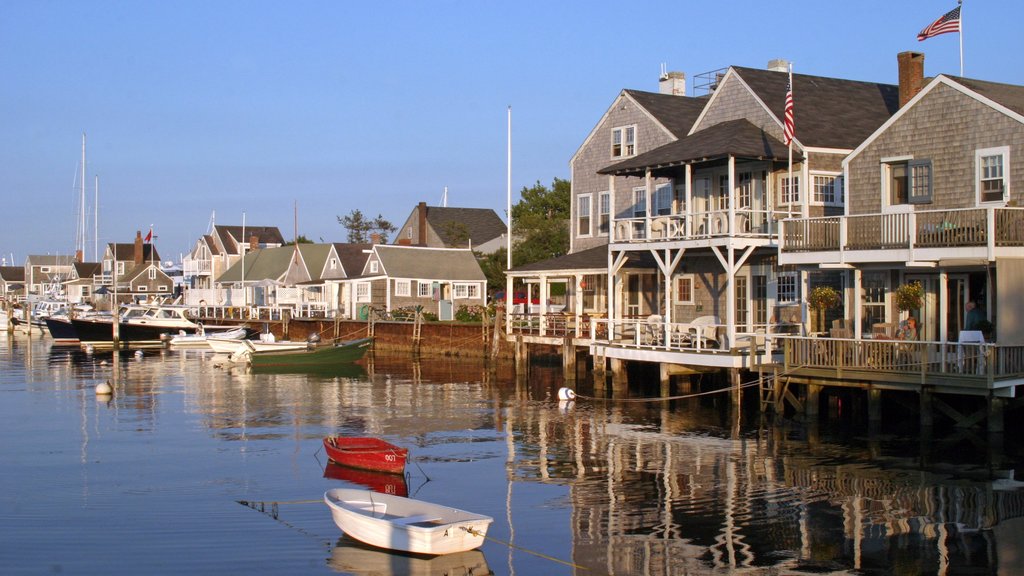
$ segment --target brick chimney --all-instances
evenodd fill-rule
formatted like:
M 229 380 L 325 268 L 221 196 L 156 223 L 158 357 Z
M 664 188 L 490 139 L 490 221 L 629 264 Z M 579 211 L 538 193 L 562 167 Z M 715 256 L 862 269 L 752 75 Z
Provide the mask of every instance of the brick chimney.
M 137 265 L 142 264 L 144 260 L 143 241 L 141 231 L 137 231 L 137 235 L 134 242 L 134 263 Z
M 686 76 L 684 72 L 676 71 L 667 71 L 662 73 L 659 79 L 659 93 L 669 95 L 686 96 Z
M 374 232 L 370 234 L 371 242 L 374 245 L 378 245 L 383 243 L 382 240 L 382 235 L 379 233 Z
M 918 52 L 906 51 L 898 54 L 899 102 L 900 109 L 919 92 L 923 88 L 924 80 L 924 54 Z
M 420 202 L 417 208 L 418 216 L 418 221 L 419 241 L 418 245 L 423 246 L 427 246 L 427 236 L 426 225 L 427 209 L 426 202 Z
M 249 251 L 253 251 L 258 249 L 259 243 L 258 236 L 252 235 L 249 239 Z

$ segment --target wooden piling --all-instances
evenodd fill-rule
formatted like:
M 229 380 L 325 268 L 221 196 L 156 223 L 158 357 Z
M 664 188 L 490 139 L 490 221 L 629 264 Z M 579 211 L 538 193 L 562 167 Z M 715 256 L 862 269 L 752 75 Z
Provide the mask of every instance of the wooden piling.
M 660 395 L 663 397 L 667 397 L 672 395 L 670 365 L 661 362 L 659 371 L 660 381 Z
M 571 336 L 567 336 L 563 338 L 562 347 L 563 371 L 563 377 L 566 382 L 575 383 L 577 372 L 576 357 L 576 349 Z

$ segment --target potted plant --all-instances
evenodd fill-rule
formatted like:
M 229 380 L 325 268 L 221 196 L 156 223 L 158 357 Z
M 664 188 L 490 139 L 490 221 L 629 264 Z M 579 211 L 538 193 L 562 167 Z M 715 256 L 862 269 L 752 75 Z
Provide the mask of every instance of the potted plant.
M 838 306 L 840 302 L 840 296 L 837 290 L 831 286 L 825 285 L 814 287 L 808 297 L 808 304 L 818 312 L 818 320 L 819 332 L 824 332 L 825 310 Z
M 895 305 L 900 312 L 916 310 L 922 307 L 924 296 L 924 289 L 920 282 L 915 281 L 899 286 L 896 290 L 894 295 Z

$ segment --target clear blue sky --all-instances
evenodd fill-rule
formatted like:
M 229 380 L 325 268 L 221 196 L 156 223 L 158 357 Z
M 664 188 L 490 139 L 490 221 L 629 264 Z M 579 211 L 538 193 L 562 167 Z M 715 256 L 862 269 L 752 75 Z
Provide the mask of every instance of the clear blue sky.
M 622 88 L 656 91 L 660 65 L 686 73 L 691 86 L 694 75 L 733 64 L 761 68 L 773 57 L 792 60 L 797 73 L 896 83 L 896 53 L 909 49 L 926 52 L 925 75 L 959 72 L 958 35 L 948 34 L 918 43 L 916 32 L 956 5 L 956 0 L 727 2 L 551 2 L 423 1 L 357 2 L 203 1 L 141 2 L 6 0 L 0 12 L 0 214 L 0 254 L 21 264 L 27 254 L 69 254 L 75 243 L 78 192 L 74 188 L 83 132 L 88 134 L 87 203 L 92 211 L 94 176 L 100 177 L 99 242 L 127 242 L 153 225 L 162 257 L 176 260 L 206 231 L 213 212 L 218 223 L 261 225 L 277 225 L 288 238 L 293 234 L 293 206 L 298 205 L 298 232 L 316 241 L 345 241 L 336 217 L 357 209 L 401 224 L 419 200 L 437 206 L 447 185 L 450 206 L 506 208 L 506 107 L 512 106 L 513 202 L 523 187 L 569 177 L 568 160 Z M 966 76 L 1024 85 L 1024 1 L 966 0 L 964 10 Z M 86 259 L 94 259 L 91 229 Z

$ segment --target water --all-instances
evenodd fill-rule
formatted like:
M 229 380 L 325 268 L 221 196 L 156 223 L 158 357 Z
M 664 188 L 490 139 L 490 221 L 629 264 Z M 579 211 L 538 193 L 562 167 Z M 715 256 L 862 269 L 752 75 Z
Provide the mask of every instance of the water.
M 953 574 L 1024 573 L 1024 491 L 1018 481 L 1022 459 L 1012 433 L 1001 446 L 969 433 L 939 431 L 928 443 L 900 430 L 871 435 L 841 416 L 837 427 L 766 426 L 752 409 L 736 419 L 725 397 L 666 402 L 557 401 L 559 367 L 535 366 L 528 381 L 518 383 L 504 370 L 492 377 L 479 362 L 442 358 L 374 357 L 369 373 L 339 375 L 250 374 L 200 352 L 148 351 L 143 357 L 51 347 L 48 340 L 0 334 L 0 570 L 5 574 L 659 574 L 780 573 Z M 381 436 L 412 450 L 405 489 L 412 495 L 495 517 L 482 549 L 450 557 L 424 558 L 385 553 L 343 538 L 320 500 L 325 489 L 357 485 L 326 463 L 320 439 L 333 433 Z M 116 386 L 113 398 L 96 398 L 94 386 L 111 379 Z

